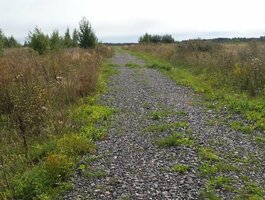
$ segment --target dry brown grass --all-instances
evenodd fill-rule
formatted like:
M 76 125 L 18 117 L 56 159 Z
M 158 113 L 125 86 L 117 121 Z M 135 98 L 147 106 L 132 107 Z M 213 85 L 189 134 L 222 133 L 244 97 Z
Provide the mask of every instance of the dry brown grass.
M 88 95 L 94 90 L 96 85 L 100 67 L 103 58 L 111 54 L 111 50 L 109 47 L 99 46 L 95 50 L 73 49 L 64 49 L 59 52 L 46 54 L 41 56 L 29 48 L 13 49 L 6 51 L 4 56 L 0 58 L 0 69 L 1 73 L 0 80 L 0 107 L 1 137 L 0 146 L 8 142 L 15 143 L 19 146 L 24 146 L 24 153 L 27 157 L 30 139 L 36 138 L 51 134 L 56 134 L 61 131 L 65 124 L 65 108 L 75 102 L 80 98 Z
M 214 81 L 220 84 L 232 87 L 236 90 L 241 92 L 243 91 L 247 92 L 250 96 L 255 96 L 264 94 L 265 84 L 265 57 L 264 52 L 265 48 L 265 44 L 261 42 L 238 43 L 234 44 L 230 43 L 215 43 L 207 41 L 196 40 L 174 44 L 142 45 L 131 46 L 130 49 L 146 52 L 156 57 L 162 58 L 178 66 L 189 68 L 193 73 L 198 75 L 202 74 L 210 78 L 213 77 L 219 80 Z

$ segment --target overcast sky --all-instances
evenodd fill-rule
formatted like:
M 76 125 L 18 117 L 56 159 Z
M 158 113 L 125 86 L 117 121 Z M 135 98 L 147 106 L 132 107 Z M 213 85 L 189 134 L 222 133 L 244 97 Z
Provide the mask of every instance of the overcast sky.
M 62 35 L 67 27 L 71 29 L 78 27 L 78 23 L 83 16 L 87 18 L 91 23 L 100 41 L 107 42 L 136 42 L 139 36 L 146 32 L 154 34 L 163 34 L 167 33 L 171 34 L 178 40 L 193 38 L 234 37 L 258 37 L 265 34 L 265 21 L 264 0 L 165 0 L 0 0 L 0 28 L 4 31 L 5 35 L 9 35 L 13 34 L 21 43 L 32 29 L 37 25 L 46 33 L 50 33 L 56 28 Z

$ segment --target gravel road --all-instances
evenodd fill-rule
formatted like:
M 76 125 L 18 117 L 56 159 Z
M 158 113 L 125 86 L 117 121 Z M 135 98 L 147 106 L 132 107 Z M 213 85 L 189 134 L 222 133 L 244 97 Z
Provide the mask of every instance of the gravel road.
M 244 187 L 244 182 L 241 177 L 247 177 L 258 185 L 265 185 L 265 171 L 264 146 L 257 145 L 254 138 L 261 133 L 253 133 L 253 136 L 232 130 L 229 125 L 229 121 L 236 120 L 242 120 L 240 116 L 229 114 L 225 109 L 221 112 L 216 112 L 204 106 L 202 97 L 186 87 L 178 85 L 166 76 L 154 69 L 144 68 L 144 62 L 126 53 L 117 53 L 112 59 L 113 63 L 118 65 L 119 73 L 110 78 L 108 93 L 102 96 L 102 104 L 112 107 L 117 110 L 113 117 L 108 139 L 97 143 L 97 153 L 100 157 L 90 164 L 95 169 L 100 170 L 104 175 L 92 178 L 76 173 L 73 180 L 74 188 L 65 194 L 64 199 L 154 199 L 199 199 L 199 194 L 204 188 L 208 179 L 200 175 L 199 168 L 203 161 L 198 152 L 201 147 L 211 147 L 217 152 L 221 162 L 232 164 L 241 170 L 229 171 L 222 171 L 217 175 L 228 176 L 234 180 L 233 185 L 239 190 Z M 182 145 L 165 148 L 158 147 L 155 141 L 159 138 L 169 135 L 176 131 L 188 134 L 193 139 L 195 144 L 191 146 Z M 184 121 L 189 124 L 189 128 L 170 128 L 156 132 L 148 131 L 148 127 L 155 124 L 160 125 L 174 123 Z M 222 199 L 233 199 L 238 193 L 220 188 L 215 191 Z M 183 173 L 173 171 L 171 167 L 177 164 L 186 164 L 190 169 Z M 154 112 L 167 113 L 154 119 L 150 117 Z M 124 66 L 129 62 L 137 64 L 141 67 L 132 68 Z M 244 159 L 250 161 L 245 163 Z

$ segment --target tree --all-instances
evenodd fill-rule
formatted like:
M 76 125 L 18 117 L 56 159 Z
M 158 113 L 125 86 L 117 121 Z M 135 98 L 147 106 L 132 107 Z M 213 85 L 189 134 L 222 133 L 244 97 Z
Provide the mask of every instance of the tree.
M 81 48 L 95 48 L 96 45 L 98 40 L 91 26 L 91 25 L 88 20 L 85 19 L 87 18 L 84 18 L 80 21 L 79 26 L 80 31 L 79 36 L 79 43 Z
M 145 33 L 145 35 L 140 37 L 139 39 L 139 43 L 150 43 L 151 42 L 151 38 L 152 36 L 147 33 Z
M 38 27 L 35 27 L 34 32 L 30 32 L 27 39 L 28 40 L 27 42 L 29 46 L 30 47 L 37 51 L 40 54 L 42 54 L 48 50 L 49 46 L 49 37 L 42 32 Z
M 73 46 L 73 42 L 71 38 L 69 28 L 67 28 L 67 29 L 64 36 L 64 46 L 67 48 L 71 48 Z
M 165 43 L 174 43 L 175 42 L 174 38 L 170 35 L 166 34 L 167 35 L 163 35 L 162 38 L 162 42 Z
M 141 36 L 139 39 L 139 43 L 162 43 L 160 42 L 165 43 L 171 43 L 175 42 L 174 38 L 170 35 L 167 34 L 162 36 L 158 35 L 151 35 L 147 33 L 144 34 L 146 35 Z
M 79 39 L 79 34 L 77 30 L 75 29 L 74 28 L 72 39 L 73 43 L 73 47 L 78 47 L 79 45 L 78 43 Z
M 0 31 L 0 55 L 3 53 L 4 49 L 4 36 L 1 30 Z
M 53 50 L 58 50 L 62 48 L 63 48 L 63 39 L 59 36 L 59 32 L 56 30 L 54 31 L 53 32 L 50 38 L 50 48 Z
M 4 40 L 4 47 L 7 48 L 11 48 L 20 47 L 21 46 L 12 35 L 9 37 L 5 37 Z

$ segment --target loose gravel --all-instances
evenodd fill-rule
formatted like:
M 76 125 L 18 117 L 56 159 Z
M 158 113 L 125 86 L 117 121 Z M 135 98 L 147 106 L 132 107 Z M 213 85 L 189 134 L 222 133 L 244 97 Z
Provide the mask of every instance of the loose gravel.
M 90 164 L 95 169 L 105 171 L 105 176 L 90 178 L 78 172 L 73 177 L 73 189 L 65 194 L 64 199 L 164 199 L 199 199 L 199 193 L 205 186 L 206 179 L 200 176 L 199 167 L 202 162 L 198 154 L 198 148 L 206 146 L 213 147 L 224 160 L 234 156 L 248 159 L 251 154 L 256 163 L 248 164 L 234 161 L 242 172 L 226 172 L 230 177 L 238 181 L 234 184 L 239 188 L 243 186 L 238 175 L 246 176 L 261 186 L 265 184 L 265 170 L 264 147 L 255 143 L 253 137 L 231 129 L 227 123 L 219 123 L 213 124 L 209 122 L 224 119 L 229 120 L 242 120 L 239 115 L 228 115 L 228 111 L 216 112 L 200 104 L 204 99 L 187 87 L 178 85 L 170 79 L 154 69 L 144 68 L 144 62 L 126 53 L 118 53 L 112 58 L 112 62 L 118 66 L 119 73 L 110 78 L 108 93 L 102 96 L 102 103 L 117 110 L 113 117 L 108 139 L 97 143 L 97 154 L 101 157 Z M 146 128 L 153 124 L 159 124 L 172 123 L 182 121 L 188 122 L 190 130 L 180 129 L 176 131 L 188 132 L 197 144 L 190 147 L 184 146 L 161 148 L 156 145 L 155 141 L 159 138 L 170 134 L 176 130 L 171 129 L 160 132 L 148 132 Z M 176 164 L 184 164 L 189 166 L 189 170 L 183 173 L 173 172 L 171 167 Z M 156 120 L 150 118 L 150 114 L 154 111 L 166 111 L 170 111 L 168 115 Z M 233 199 L 237 194 L 219 189 L 218 193 L 222 199 Z M 124 66 L 130 62 L 138 64 L 139 68 L 129 68 Z

